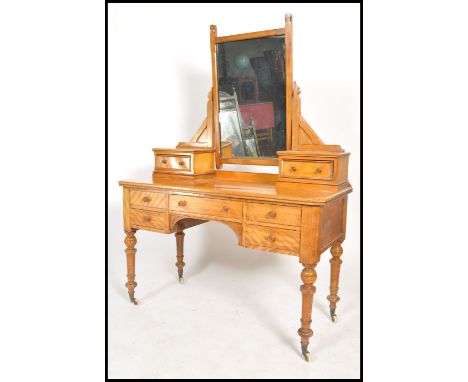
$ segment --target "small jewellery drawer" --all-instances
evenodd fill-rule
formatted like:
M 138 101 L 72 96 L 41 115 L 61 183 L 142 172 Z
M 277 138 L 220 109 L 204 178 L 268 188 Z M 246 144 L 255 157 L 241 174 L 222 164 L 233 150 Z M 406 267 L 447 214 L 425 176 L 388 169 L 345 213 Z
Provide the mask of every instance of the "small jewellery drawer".
M 130 209 L 130 222 L 133 227 L 144 227 L 162 230 L 166 228 L 166 213 L 164 212 L 148 211 Z
M 165 209 L 167 205 L 167 195 L 153 192 L 130 190 L 130 208 L 156 208 Z
M 223 217 L 227 218 L 240 219 L 242 218 L 242 202 L 238 201 L 216 199 L 199 197 L 195 197 L 179 195 L 170 195 L 169 200 L 169 206 L 170 210 L 184 212 L 188 212 L 196 214 L 213 216 L 221 218 Z
M 331 180 L 333 177 L 333 161 L 315 161 L 283 160 L 282 167 L 282 177 L 288 177 L 301 178 L 312 179 Z
M 162 169 L 164 170 L 183 171 L 187 171 L 191 170 L 191 156 L 187 155 L 179 155 L 175 156 L 163 155 L 157 155 L 156 160 L 156 164 L 155 169 L 158 170 Z
M 244 236 L 244 240 L 247 244 L 276 249 L 281 249 L 293 252 L 298 252 L 300 245 L 300 231 L 253 225 L 247 224 L 245 227 Z
M 294 226 L 301 226 L 301 209 L 300 207 L 258 203 L 247 203 L 247 213 L 246 217 L 249 222 L 263 222 Z

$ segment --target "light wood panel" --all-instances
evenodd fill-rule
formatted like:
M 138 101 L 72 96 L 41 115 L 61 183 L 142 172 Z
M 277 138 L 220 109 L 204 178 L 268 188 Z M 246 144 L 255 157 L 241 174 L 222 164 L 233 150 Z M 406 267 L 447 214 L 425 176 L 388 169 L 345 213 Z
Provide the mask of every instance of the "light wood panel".
M 210 43 L 211 53 L 212 75 L 212 102 L 211 111 L 214 136 L 215 160 L 216 168 L 222 168 L 221 147 L 221 142 L 219 122 L 219 108 L 217 74 L 217 58 L 216 45 L 217 29 L 216 25 L 210 25 Z
M 123 213 L 124 223 L 124 231 L 126 232 L 130 230 L 131 228 L 130 219 L 130 215 L 128 212 L 130 208 L 130 190 L 124 186 L 123 191 L 123 209 L 124 215 Z
M 299 131 L 300 109 L 301 105 L 300 104 L 300 99 L 299 95 L 300 91 L 295 81 L 293 81 L 293 85 L 292 106 L 293 110 L 292 111 L 292 119 L 291 124 L 292 122 L 291 137 L 291 149 L 297 149 L 299 136 Z
M 285 16 L 285 69 L 286 91 L 286 149 L 291 151 L 292 147 L 292 98 L 293 94 L 292 90 L 293 82 L 293 63 L 292 26 L 292 15 L 288 13 Z
M 346 206 L 347 198 L 345 197 L 326 204 L 323 208 L 323 219 L 321 219 L 319 240 L 320 252 L 323 252 L 335 242 L 344 240 L 344 236 L 346 220 Z
M 220 43 L 236 41 L 252 39 L 285 35 L 285 28 L 279 28 L 275 29 L 260 31 L 252 32 L 239 34 L 226 36 L 220 36 L 215 38 L 215 43 Z
M 228 163 L 227 160 L 232 158 L 232 142 L 221 142 L 221 154 L 224 163 Z
M 265 185 L 274 184 L 278 176 L 274 174 L 265 173 L 249 172 L 227 171 L 219 170 L 216 173 L 216 177 L 217 181 L 229 180 L 239 182 L 254 182 L 258 185 L 262 184 Z
M 264 174 L 244 173 L 236 172 L 237 178 L 230 175 L 218 176 L 222 174 L 202 176 L 198 179 L 191 177 L 170 176 L 165 174 L 151 179 L 136 181 L 119 181 L 120 186 L 143 190 L 167 193 L 175 191 L 187 193 L 192 193 L 201 197 L 225 198 L 233 200 L 242 200 L 258 202 L 285 204 L 320 205 L 341 197 L 351 192 L 352 188 L 347 182 L 337 187 L 329 187 L 312 184 L 301 184 L 299 188 L 295 183 L 280 184 L 275 180 L 278 175 L 270 174 Z M 230 173 L 226 171 L 224 174 Z
M 318 262 L 320 253 L 318 247 L 320 231 L 320 224 L 322 217 L 322 207 L 304 206 L 302 209 L 301 233 L 300 248 L 300 262 L 304 264 L 310 264 Z
M 223 159 L 223 163 L 226 164 L 234 164 L 255 165 L 264 165 L 273 166 L 278 165 L 278 160 L 277 158 L 265 157 L 261 157 L 257 158 L 253 157 L 232 157 L 228 159 Z
M 214 153 L 212 152 L 209 152 L 205 153 L 201 153 L 195 154 L 194 159 L 194 163 L 193 168 L 194 174 L 202 174 L 213 173 L 214 171 Z

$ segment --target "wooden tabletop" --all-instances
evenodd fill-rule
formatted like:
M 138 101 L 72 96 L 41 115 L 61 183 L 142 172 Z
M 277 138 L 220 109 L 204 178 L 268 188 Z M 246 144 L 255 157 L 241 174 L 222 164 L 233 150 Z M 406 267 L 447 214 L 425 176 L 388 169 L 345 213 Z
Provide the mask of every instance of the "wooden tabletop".
M 194 178 L 186 176 L 159 176 L 148 179 L 118 182 L 122 186 L 155 191 L 172 192 L 209 196 L 226 197 L 237 199 L 257 200 L 310 205 L 317 205 L 324 204 L 352 192 L 352 186 L 348 183 L 342 185 L 338 191 L 324 185 L 318 185 L 295 183 L 276 182 L 277 176 L 273 174 L 243 173 L 231 173 L 224 171 L 219 171 L 214 175 Z

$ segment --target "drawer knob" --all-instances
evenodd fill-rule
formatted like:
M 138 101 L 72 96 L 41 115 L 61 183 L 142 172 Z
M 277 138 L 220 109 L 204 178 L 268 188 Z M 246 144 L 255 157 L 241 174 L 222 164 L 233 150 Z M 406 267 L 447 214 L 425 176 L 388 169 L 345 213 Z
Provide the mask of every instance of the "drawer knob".
M 227 206 L 223 206 L 223 210 L 224 212 L 228 212 L 230 208 Z
M 149 223 L 151 221 L 151 217 L 150 216 L 146 216 L 146 214 L 143 218 L 143 219 L 145 223 Z
M 178 202 L 178 206 L 179 206 L 183 207 L 187 205 L 187 202 L 183 200 Z
M 148 203 L 151 201 L 151 198 L 147 196 L 146 196 L 142 198 L 143 202 Z
M 276 216 L 276 212 L 274 211 L 269 211 L 267 215 L 268 218 L 275 218 Z
M 293 166 L 288 169 L 292 172 L 295 172 L 296 171 L 296 167 L 294 166 Z
M 185 162 L 181 161 L 179 163 L 180 166 L 185 166 Z
M 167 160 L 166 159 L 162 159 L 161 163 L 162 161 L 162 164 L 167 164 Z
M 276 240 L 274 236 L 270 234 L 270 236 L 269 234 L 266 238 L 266 240 L 270 242 L 274 242 Z
M 319 174 L 322 173 L 322 169 L 320 168 L 316 168 L 315 171 L 315 173 Z

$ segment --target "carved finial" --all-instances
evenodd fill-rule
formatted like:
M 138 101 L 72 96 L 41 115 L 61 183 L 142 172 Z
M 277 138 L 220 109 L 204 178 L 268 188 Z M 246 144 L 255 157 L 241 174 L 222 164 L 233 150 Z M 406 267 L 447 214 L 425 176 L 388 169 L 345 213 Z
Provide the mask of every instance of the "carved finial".
M 285 21 L 286 23 L 290 22 L 291 24 L 292 20 L 292 14 L 288 13 L 286 13 L 285 16 Z
M 217 29 L 216 25 L 210 25 L 210 31 L 212 32 L 216 32 L 217 30 Z

